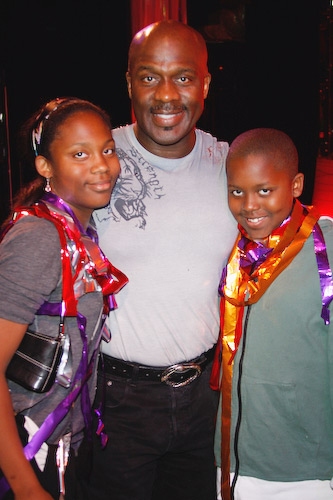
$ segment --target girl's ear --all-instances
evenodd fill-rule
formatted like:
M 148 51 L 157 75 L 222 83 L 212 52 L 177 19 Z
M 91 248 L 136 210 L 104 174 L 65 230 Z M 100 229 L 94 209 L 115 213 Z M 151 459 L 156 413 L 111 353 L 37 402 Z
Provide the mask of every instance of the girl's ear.
M 298 198 L 302 193 L 303 192 L 304 180 L 304 174 L 302 173 L 297 173 L 292 182 L 292 184 L 293 194 L 294 198 Z
M 47 178 L 51 178 L 53 174 L 53 171 L 51 163 L 44 156 L 40 155 L 39 155 L 35 158 L 35 167 L 38 173 L 43 177 Z

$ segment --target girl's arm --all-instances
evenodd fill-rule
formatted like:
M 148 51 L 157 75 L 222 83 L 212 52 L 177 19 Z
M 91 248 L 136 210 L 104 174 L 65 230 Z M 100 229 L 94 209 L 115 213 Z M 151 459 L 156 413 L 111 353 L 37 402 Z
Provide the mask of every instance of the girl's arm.
M 41 486 L 29 462 L 25 457 L 22 444 L 20 440 L 16 425 L 12 403 L 5 374 L 7 366 L 19 345 L 28 326 L 0 318 L 0 423 L 0 467 L 15 495 L 15 500 L 52 500 L 52 498 Z

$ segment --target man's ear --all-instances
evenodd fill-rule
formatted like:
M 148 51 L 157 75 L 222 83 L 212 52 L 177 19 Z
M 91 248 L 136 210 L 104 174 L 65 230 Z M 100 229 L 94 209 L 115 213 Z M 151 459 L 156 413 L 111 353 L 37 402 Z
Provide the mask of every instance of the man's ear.
M 304 180 L 304 174 L 302 173 L 297 173 L 292 182 L 292 184 L 293 194 L 294 198 L 298 198 L 302 193 L 303 192 Z
M 38 173 L 43 177 L 48 179 L 52 178 L 53 172 L 53 170 L 50 162 L 44 156 L 40 155 L 38 155 L 35 159 L 35 167 Z
M 132 84 L 131 80 L 131 76 L 129 71 L 127 71 L 126 74 L 126 78 L 128 94 L 130 99 L 132 98 L 132 87 L 131 89 Z
M 206 99 L 208 94 L 209 89 L 211 81 L 211 75 L 209 72 L 204 78 L 204 99 Z

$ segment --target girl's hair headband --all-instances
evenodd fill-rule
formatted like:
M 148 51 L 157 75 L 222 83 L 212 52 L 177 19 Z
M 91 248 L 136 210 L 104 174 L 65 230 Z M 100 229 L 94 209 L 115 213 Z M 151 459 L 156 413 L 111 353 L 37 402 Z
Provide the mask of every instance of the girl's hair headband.
M 35 122 L 35 126 L 32 131 L 32 145 L 36 156 L 38 156 L 39 152 L 38 150 L 41 143 L 42 134 L 43 128 L 45 121 L 49 119 L 50 115 L 58 108 L 60 104 L 67 100 L 66 98 L 57 98 L 51 101 L 50 101 L 44 106 L 42 110 L 37 116 Z

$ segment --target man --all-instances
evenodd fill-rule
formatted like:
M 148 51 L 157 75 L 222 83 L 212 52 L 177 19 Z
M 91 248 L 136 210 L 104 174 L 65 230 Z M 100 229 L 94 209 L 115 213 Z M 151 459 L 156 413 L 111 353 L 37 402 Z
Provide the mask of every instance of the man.
M 104 424 L 110 440 L 103 451 L 99 444 L 95 445 L 90 498 L 121 500 L 216 500 L 216 491 L 213 440 L 218 395 L 209 388 L 210 369 L 219 330 L 219 301 L 217 292 L 220 274 L 232 247 L 237 231 L 227 205 L 225 160 L 229 145 L 196 128 L 196 124 L 203 111 L 211 78 L 207 66 L 207 49 L 203 37 L 192 28 L 177 21 L 162 21 L 146 27 L 135 36 L 129 50 L 127 85 L 136 119 L 135 123 L 113 131 L 121 167 L 121 173 L 109 206 L 95 214 L 101 246 L 117 267 L 124 269 L 131 283 L 118 296 L 118 310 L 109 321 L 111 341 L 103 344 L 97 402 L 104 400 Z

